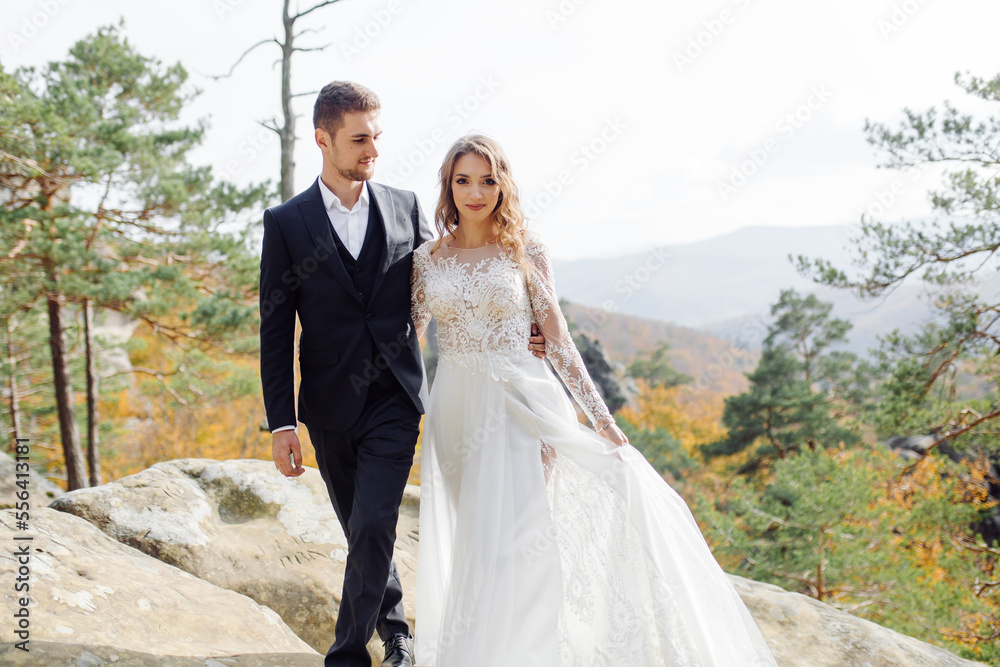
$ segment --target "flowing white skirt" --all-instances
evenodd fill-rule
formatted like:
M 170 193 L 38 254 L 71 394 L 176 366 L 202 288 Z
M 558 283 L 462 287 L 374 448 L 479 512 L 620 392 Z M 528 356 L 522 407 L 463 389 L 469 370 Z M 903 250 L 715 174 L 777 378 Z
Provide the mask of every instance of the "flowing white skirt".
M 617 448 L 578 422 L 572 404 L 546 363 L 527 353 L 441 355 L 425 421 L 421 465 L 421 493 L 415 664 L 432 667 L 547 667 L 772 666 L 776 664 L 752 617 L 711 553 L 686 504 L 632 446 Z

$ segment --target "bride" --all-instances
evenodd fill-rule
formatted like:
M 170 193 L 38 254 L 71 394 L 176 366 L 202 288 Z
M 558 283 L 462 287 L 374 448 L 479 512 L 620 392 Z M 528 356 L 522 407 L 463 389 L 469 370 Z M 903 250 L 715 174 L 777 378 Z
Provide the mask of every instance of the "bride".
M 573 343 L 558 304 L 548 250 L 536 234 L 526 231 L 508 161 L 498 143 L 479 134 L 460 139 L 449 151 L 441 168 L 441 190 L 435 217 L 440 238 L 413 251 L 412 316 L 421 336 L 432 316 L 438 321 L 439 360 L 424 426 L 421 460 L 421 492 L 415 664 L 439 667 L 615 667 L 776 665 L 757 626 L 711 553 L 685 503 L 628 442 L 599 395 Z M 542 329 L 548 358 L 597 431 L 581 425 L 556 376 L 524 344 L 533 320 Z

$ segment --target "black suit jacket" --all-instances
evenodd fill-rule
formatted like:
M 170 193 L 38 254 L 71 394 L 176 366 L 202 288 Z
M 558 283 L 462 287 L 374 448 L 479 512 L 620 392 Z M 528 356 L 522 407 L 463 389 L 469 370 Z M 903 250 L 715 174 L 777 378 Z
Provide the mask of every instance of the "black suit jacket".
M 309 189 L 264 212 L 260 286 L 261 379 L 268 424 L 272 429 L 296 423 L 293 370 L 295 318 L 297 312 L 303 330 L 298 343 L 301 374 L 298 402 L 298 419 L 312 428 L 345 431 L 358 419 L 369 386 L 379 370 L 372 366 L 371 339 L 388 362 L 388 367 L 420 413 L 427 395 L 422 359 L 410 311 L 412 251 L 432 235 L 414 193 L 370 182 L 370 204 L 379 208 L 386 236 L 369 302 L 362 301 L 338 253 L 317 180 Z

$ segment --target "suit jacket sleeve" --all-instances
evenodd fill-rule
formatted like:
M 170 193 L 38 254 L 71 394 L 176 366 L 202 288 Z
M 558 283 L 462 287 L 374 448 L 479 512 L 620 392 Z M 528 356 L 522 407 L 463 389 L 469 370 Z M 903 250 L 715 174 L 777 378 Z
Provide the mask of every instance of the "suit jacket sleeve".
M 427 220 L 422 212 L 417 196 L 414 193 L 414 209 L 411 213 L 411 219 L 415 221 L 414 240 L 414 250 L 426 241 L 431 240 L 433 237 L 431 229 Z
M 270 210 L 265 210 L 263 218 L 264 228 L 260 280 L 260 359 L 261 379 L 267 419 L 271 429 L 297 424 L 294 403 L 294 338 L 299 280 L 292 272 L 292 261 L 279 227 Z

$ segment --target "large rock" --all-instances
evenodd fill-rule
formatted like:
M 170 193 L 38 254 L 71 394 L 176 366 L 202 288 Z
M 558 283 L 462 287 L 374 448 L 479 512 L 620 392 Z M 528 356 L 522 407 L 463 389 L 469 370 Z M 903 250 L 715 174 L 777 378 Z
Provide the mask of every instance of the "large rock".
M 77 645 L 48 642 L 32 642 L 30 654 L 25 655 L 19 650 L 15 655 L 9 647 L 0 645 L 0 659 L 3 665 L 11 667 L 243 667 L 322 667 L 322 657 L 315 654 L 296 653 L 278 654 L 274 653 L 250 654 L 239 654 L 217 658 L 202 656 L 187 657 L 181 656 L 163 656 L 112 647 Z
M 0 523 L 8 536 L 32 536 L 31 541 L 10 540 L 0 555 L 0 579 L 11 584 L 3 586 L 3 615 L 6 625 L 5 642 L 12 638 L 14 617 L 20 596 L 29 598 L 29 652 L 20 651 L 11 643 L 0 646 L 0 663 L 7 665 L 74 665 L 93 667 L 106 664 L 127 665 L 228 665 L 239 655 L 240 665 L 316 666 L 322 662 L 319 656 L 287 627 L 275 612 L 242 595 L 211 584 L 111 539 L 90 523 L 72 515 L 45 508 L 31 511 L 27 530 L 19 529 L 13 509 L 0 511 Z M 12 552 L 25 543 L 30 555 L 27 562 L 29 591 L 15 591 L 13 584 L 20 565 Z
M 16 462 L 8 453 L 0 452 L 0 509 L 15 508 L 18 501 L 17 493 L 27 490 L 29 507 L 34 508 L 46 507 L 56 498 L 64 493 L 60 487 L 37 472 L 34 463 L 30 463 L 27 467 L 27 478 L 17 477 L 18 471 L 24 474 L 25 470 L 17 471 Z M 27 489 L 17 486 L 17 482 L 26 479 L 28 483 Z
M 310 468 L 299 478 L 283 478 L 269 462 L 253 460 L 218 461 L 187 459 L 157 464 L 143 472 L 100 487 L 69 492 L 51 505 L 88 519 L 114 537 L 225 588 L 244 593 L 276 610 L 290 627 L 321 654 L 330 646 L 341 591 L 346 543 L 318 472 Z M 944 650 L 850 615 L 812 598 L 734 576 L 733 580 L 782 667 L 952 667 L 975 665 Z M 407 489 L 401 511 L 395 557 L 402 574 L 407 617 L 413 622 L 419 491 L 413 487 Z M 378 665 L 381 646 L 369 645 Z
M 837 610 L 829 605 L 804 595 L 786 591 L 776 586 L 731 576 L 732 580 L 758 625 L 781 667 L 948 667 L 965 667 L 982 664 L 960 658 L 943 649 L 901 634 L 874 623 Z
M 54 501 L 51 507 L 83 517 L 116 539 L 212 583 L 243 594 L 275 610 L 294 631 L 314 649 L 324 654 L 332 643 L 342 590 L 347 543 L 319 472 L 311 467 L 299 478 L 284 478 L 269 461 L 184 459 L 156 464 L 147 470 L 98 487 L 73 491 Z M 412 486 L 405 494 L 397 532 L 395 558 L 403 582 L 405 612 L 412 624 L 415 612 L 417 537 L 419 490 Z M 375 638 L 370 646 L 374 656 L 380 656 L 381 644 Z

